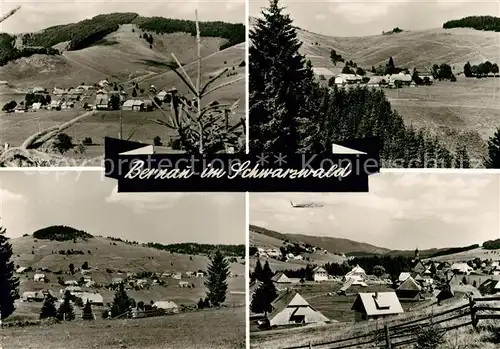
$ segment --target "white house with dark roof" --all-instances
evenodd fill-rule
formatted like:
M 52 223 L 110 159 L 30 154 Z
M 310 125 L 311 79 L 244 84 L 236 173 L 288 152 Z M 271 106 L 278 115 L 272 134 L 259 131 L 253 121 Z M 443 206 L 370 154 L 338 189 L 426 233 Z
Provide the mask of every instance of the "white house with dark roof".
M 367 277 L 365 270 L 358 265 L 345 275 L 345 280 L 352 279 L 353 279 L 356 281 L 360 282 L 364 281 Z
M 373 293 L 359 293 L 351 308 L 355 313 L 355 321 L 361 321 L 377 319 L 404 313 L 404 311 L 395 292 L 377 292 Z
M 178 313 L 179 313 L 179 308 L 177 304 L 171 301 L 158 301 L 153 304 L 153 307 L 155 307 L 158 309 L 162 309 L 166 311 L 168 313 L 173 313 L 171 314 Z
M 328 278 L 328 273 L 323 267 L 317 266 L 319 267 L 314 268 L 313 273 L 313 277 L 314 281 L 319 282 L 323 281 L 327 281 L 329 277 Z
M 271 305 L 272 309 L 271 313 L 268 314 L 268 320 L 271 327 L 276 326 L 281 326 L 301 324 L 323 323 L 331 321 L 321 313 L 314 309 L 301 295 L 294 291 L 290 290 L 285 290 L 275 299 Z

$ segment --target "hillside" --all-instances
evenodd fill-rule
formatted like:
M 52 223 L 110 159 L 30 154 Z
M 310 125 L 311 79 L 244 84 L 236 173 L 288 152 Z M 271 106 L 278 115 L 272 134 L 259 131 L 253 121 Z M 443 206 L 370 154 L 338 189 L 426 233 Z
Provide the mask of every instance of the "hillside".
M 347 254 L 355 252 L 360 253 L 360 252 L 364 253 L 381 254 L 389 252 L 391 250 L 364 243 L 353 241 L 348 239 L 328 237 L 323 237 L 295 234 L 284 234 L 256 226 L 250 224 L 250 242 L 251 244 L 259 242 L 259 234 L 273 239 L 268 241 L 277 244 L 277 240 L 282 240 L 280 246 L 283 244 L 283 241 L 287 241 L 307 244 L 325 249 L 332 253 L 342 253 Z M 279 247 L 279 246 L 271 246 L 274 247 Z
M 196 56 L 195 35 L 195 21 L 176 20 L 158 17 L 148 18 L 128 13 L 102 15 L 77 23 L 51 27 L 36 33 L 23 34 L 17 37 L 2 34 L 0 41 L 2 52 L 0 58 L 0 74 L 3 79 L 25 88 L 38 84 L 51 89 L 55 85 L 66 88 L 84 83 L 95 83 L 107 77 L 109 81 L 124 83 L 136 78 L 150 76 L 168 71 L 168 65 L 173 62 L 172 53 L 174 53 L 183 65 L 195 60 Z M 205 57 L 244 41 L 245 30 L 243 25 L 219 22 L 200 22 L 202 41 L 201 56 Z M 48 47 L 57 49 L 60 54 L 45 55 L 38 52 Z M 18 53 L 27 48 L 37 48 L 37 52 Z M 222 54 L 220 68 L 225 59 Z M 241 51 L 241 62 L 245 54 Z
M 210 260 L 204 255 L 194 255 L 174 253 L 157 249 L 96 236 L 87 240 L 74 242 L 74 240 L 60 241 L 35 239 L 31 235 L 18 238 L 11 239 L 13 250 L 13 260 L 16 267 L 30 267 L 34 270 L 41 270 L 49 280 L 47 283 L 38 283 L 33 281 L 34 272 L 26 272 L 20 275 L 20 292 L 49 289 L 58 294 L 62 287 L 58 283 L 58 276 L 65 280 L 79 280 L 82 275 L 78 271 L 86 261 L 91 271 L 87 273 L 98 285 L 107 285 L 116 277 L 125 278 L 128 273 L 152 272 L 157 274 L 196 271 L 200 270 L 205 271 Z M 195 288 L 178 288 L 178 279 L 164 278 L 166 286 L 155 285 L 148 289 L 130 291 L 130 295 L 136 299 L 146 301 L 165 298 L 180 303 L 189 304 L 195 303 L 206 292 L 201 278 L 186 278 L 187 282 L 195 284 Z M 238 303 L 242 302 L 242 297 L 231 293 L 244 291 L 245 265 L 239 257 L 236 262 L 230 263 L 231 271 L 235 277 L 229 279 L 228 303 Z M 103 295 L 105 302 L 111 302 L 114 291 L 99 287 L 98 291 Z M 74 264 L 76 275 L 69 275 L 69 264 Z M 93 291 L 92 287 L 87 291 Z

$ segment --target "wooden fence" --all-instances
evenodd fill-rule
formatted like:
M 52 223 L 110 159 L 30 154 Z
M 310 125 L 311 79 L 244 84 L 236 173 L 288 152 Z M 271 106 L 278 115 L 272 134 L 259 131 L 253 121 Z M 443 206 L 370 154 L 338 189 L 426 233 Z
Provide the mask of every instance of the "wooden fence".
M 305 345 L 284 348 L 284 349 L 321 348 L 326 346 L 330 349 L 359 348 L 360 346 L 369 345 L 382 349 L 392 349 L 397 348 L 417 342 L 418 330 L 434 325 L 442 324 L 441 331 L 446 332 L 454 330 L 462 327 L 471 326 L 476 330 L 479 321 L 489 319 L 500 319 L 500 307 L 489 306 L 487 302 L 500 301 L 500 297 L 486 297 L 475 298 L 469 297 L 469 303 L 437 313 L 435 313 L 416 319 L 390 326 L 386 325 L 382 328 L 352 337 L 339 339 L 326 342 L 316 343 L 311 342 Z M 467 317 L 470 320 L 451 326 L 446 326 L 447 322 Z M 483 313 L 486 311 L 490 313 Z

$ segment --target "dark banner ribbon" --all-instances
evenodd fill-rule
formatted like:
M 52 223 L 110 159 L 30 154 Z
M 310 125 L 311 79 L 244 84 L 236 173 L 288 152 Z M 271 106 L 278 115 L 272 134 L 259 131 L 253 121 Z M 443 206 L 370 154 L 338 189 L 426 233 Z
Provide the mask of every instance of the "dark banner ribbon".
M 170 154 L 156 153 L 153 145 L 105 137 L 105 176 L 118 180 L 118 192 L 293 192 L 369 192 L 369 175 L 380 172 L 380 140 L 376 137 L 352 140 L 332 145 L 332 154 L 267 153 L 261 154 Z

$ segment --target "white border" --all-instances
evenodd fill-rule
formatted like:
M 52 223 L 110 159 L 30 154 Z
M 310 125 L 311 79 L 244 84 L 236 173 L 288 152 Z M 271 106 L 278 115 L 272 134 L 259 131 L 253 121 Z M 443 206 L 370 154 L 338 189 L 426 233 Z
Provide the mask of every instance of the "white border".
M 245 120 L 245 132 L 246 152 L 248 155 L 249 151 L 249 109 L 250 105 L 249 104 L 249 62 L 250 64 L 249 57 L 249 44 L 248 46 L 249 38 L 249 34 L 250 30 L 249 27 L 250 23 L 249 18 L 249 1 L 247 0 L 245 3 L 245 63 L 246 61 L 245 68 L 245 72 L 246 76 L 245 81 L 245 97 L 246 95 L 245 104 L 245 109 L 246 113 Z

